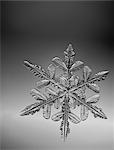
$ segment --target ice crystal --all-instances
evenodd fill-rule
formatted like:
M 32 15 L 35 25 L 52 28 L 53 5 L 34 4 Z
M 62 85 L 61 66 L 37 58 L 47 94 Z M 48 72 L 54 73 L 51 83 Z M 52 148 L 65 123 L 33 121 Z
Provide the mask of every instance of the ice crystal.
M 94 75 L 92 75 L 92 70 L 81 61 L 76 61 L 74 60 L 75 52 L 74 52 L 71 44 L 70 43 L 68 47 L 64 52 L 64 56 L 65 54 L 64 60 L 63 60 L 58 57 L 56 57 L 52 59 L 52 63 L 48 66 L 47 71 L 47 73 L 41 66 L 34 64 L 33 65 L 30 61 L 24 60 L 24 64 L 34 75 L 40 79 L 37 83 L 37 87 L 31 90 L 30 94 L 37 102 L 32 104 L 28 106 L 23 110 L 22 111 L 21 116 L 29 115 L 30 114 L 32 115 L 37 112 L 43 109 L 43 116 L 46 120 L 50 118 L 50 116 L 53 121 L 60 121 L 61 119 L 60 131 L 61 129 L 61 134 L 64 139 L 65 140 L 68 134 L 69 132 L 70 134 L 69 121 L 70 121 L 76 124 L 87 119 L 88 118 L 89 110 L 92 114 L 93 112 L 94 117 L 99 117 L 105 119 L 107 119 L 106 115 L 103 112 L 101 108 L 99 108 L 95 105 L 99 100 L 99 95 L 100 89 L 98 85 L 97 86 L 96 81 L 100 81 L 105 79 L 109 71 L 104 71 L 97 73 Z M 93 91 L 98 94 L 88 97 L 87 98 L 86 93 L 87 89 L 89 89 Z M 80 109 L 80 115 L 78 116 L 72 112 L 75 108 L 79 107 Z M 54 106 L 55 109 L 59 109 L 59 112 L 55 114 L 51 115 L 51 108 Z M 78 72 L 82 73 L 82 75 L 80 76 Z

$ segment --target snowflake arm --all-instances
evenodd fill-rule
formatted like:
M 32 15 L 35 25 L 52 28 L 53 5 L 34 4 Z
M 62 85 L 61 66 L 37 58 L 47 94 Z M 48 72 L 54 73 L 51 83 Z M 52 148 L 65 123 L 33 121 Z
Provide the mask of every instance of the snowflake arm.
M 89 110 L 93 113 L 95 117 L 99 116 L 100 118 L 107 119 L 106 115 L 102 112 L 101 108 L 99 108 L 96 106 L 92 106 L 92 104 L 88 102 L 85 101 L 77 95 L 75 94 L 77 93 L 73 93 L 72 96 L 73 97 L 81 104 L 88 108 L 88 110 Z
M 60 98 L 62 98 L 64 93 L 59 93 L 61 94 L 50 96 L 49 98 L 45 97 L 45 99 L 41 98 L 43 99 L 39 99 L 37 98 L 37 100 L 41 101 L 36 103 L 35 103 L 26 107 L 25 109 L 20 112 L 22 112 L 21 116 L 32 114 L 35 114 L 33 113 L 37 112 L 46 105 L 51 104 L 55 101 Z M 32 94 L 32 96 L 36 99 L 36 96 L 35 98 Z
M 36 76 L 39 78 L 43 79 L 44 81 L 45 79 L 49 81 L 50 84 L 50 81 L 53 85 L 58 86 L 58 88 L 62 89 L 64 88 L 53 79 L 49 76 L 49 74 L 45 72 L 45 71 L 41 66 L 35 65 L 30 62 L 26 60 L 25 62 L 24 60 L 24 65 Z M 64 89 L 65 91 L 65 88 Z
M 94 82 L 98 81 L 105 80 L 105 79 L 109 73 L 109 71 L 104 71 L 100 72 L 96 74 L 91 78 L 89 79 L 88 77 L 88 80 L 84 81 L 84 80 L 81 82 L 76 86 L 75 85 L 70 89 L 70 93 L 71 92 L 78 90 L 78 89 L 84 87 L 82 86 L 86 86 L 90 88 L 91 89 Z

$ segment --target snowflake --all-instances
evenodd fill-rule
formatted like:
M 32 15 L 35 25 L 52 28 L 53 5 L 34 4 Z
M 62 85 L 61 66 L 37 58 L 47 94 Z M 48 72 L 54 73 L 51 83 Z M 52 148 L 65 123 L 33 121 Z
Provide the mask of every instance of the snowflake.
M 109 72 L 110 71 L 103 71 L 98 73 L 94 75 L 92 75 L 92 70 L 81 61 L 76 61 L 74 60 L 75 52 L 74 52 L 71 44 L 70 43 L 68 47 L 64 52 L 64 56 L 65 54 L 64 60 L 62 60 L 58 57 L 56 57 L 52 59 L 52 63 L 48 66 L 47 71 L 47 72 L 40 66 L 33 64 L 29 61 L 25 60 L 24 64 L 35 76 L 39 78 L 36 88 L 32 89 L 30 93 L 32 96 L 37 102 L 28 106 L 23 110 L 22 111 L 21 116 L 32 114 L 31 115 L 43 109 L 43 116 L 46 120 L 50 118 L 50 116 L 53 121 L 60 121 L 61 119 L 60 131 L 61 129 L 61 134 L 64 139 L 65 140 L 67 136 L 70 131 L 69 125 L 69 121 L 73 122 L 75 124 L 79 123 L 82 121 L 86 120 L 88 118 L 89 110 L 92 114 L 93 112 L 94 117 L 99 117 L 105 119 L 107 119 L 106 115 L 102 112 L 102 109 L 94 105 L 99 101 L 99 95 L 100 89 L 98 85 L 94 82 L 104 80 Z M 89 88 L 91 90 L 98 94 L 88 97 L 87 98 L 87 93 L 86 93 Z M 51 111 L 52 105 L 53 107 L 60 110 L 58 113 L 54 114 L 51 116 Z M 73 113 L 73 109 L 77 109 L 75 108 L 79 107 L 80 113 L 79 117 Z

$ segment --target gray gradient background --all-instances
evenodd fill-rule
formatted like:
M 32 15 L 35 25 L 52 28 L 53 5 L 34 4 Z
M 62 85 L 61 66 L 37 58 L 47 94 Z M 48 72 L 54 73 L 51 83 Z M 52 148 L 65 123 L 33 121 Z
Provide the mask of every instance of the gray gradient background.
M 114 90 L 113 81 L 114 69 L 112 68 L 113 64 L 113 19 L 114 8 L 113 10 L 114 2 L 2 2 L 2 75 L 2 113 L 1 117 L 2 121 L 1 126 L 1 132 L 0 136 L 1 140 L 1 150 L 48 150 L 74 150 L 112 150 L 114 137 L 113 132 L 113 99 L 112 90 Z M 101 98 L 98 104 L 98 106 L 102 107 L 108 118 L 106 121 L 99 118 L 94 119 L 92 114 L 90 113 L 89 119 L 77 125 L 70 123 L 71 132 L 68 137 L 67 141 L 65 143 L 61 140 L 59 128 L 60 122 L 56 123 L 51 120 L 45 120 L 42 116 L 42 111 L 37 114 L 23 117 L 19 116 L 20 112 L 25 106 L 35 102 L 29 94 L 30 89 L 34 87 L 37 80 L 23 65 L 23 60 L 28 59 L 35 63 L 42 65 L 46 69 L 50 63 L 52 58 L 55 56 L 63 57 L 63 52 L 68 46 L 69 42 L 71 42 L 75 50 L 77 59 L 84 61 L 86 65 L 93 69 L 93 73 L 103 70 L 111 70 L 106 80 L 99 83 L 101 87 Z

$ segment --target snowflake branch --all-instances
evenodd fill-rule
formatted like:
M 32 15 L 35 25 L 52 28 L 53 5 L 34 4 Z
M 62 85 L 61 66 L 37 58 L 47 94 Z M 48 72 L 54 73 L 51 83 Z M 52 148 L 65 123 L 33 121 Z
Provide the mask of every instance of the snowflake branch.
M 94 115 L 96 118 L 98 116 L 104 119 L 107 119 L 106 115 L 103 113 L 101 109 L 95 106 L 92 106 L 91 104 L 84 101 L 83 102 L 83 98 L 82 100 L 79 96 L 78 97 L 76 93 L 73 93 L 71 94 L 73 98 L 74 98 L 83 105 L 87 107 Z
M 41 68 L 43 67 L 36 65 L 35 65 L 28 61 L 24 61 L 24 65 L 36 76 L 40 77 L 41 79 L 45 79 L 49 81 L 53 84 L 59 88 L 63 90 L 66 90 L 66 88 L 62 86 L 53 79 L 51 79 L 49 75 L 44 71 L 45 70 Z
M 24 112 L 20 115 L 22 116 L 31 114 L 36 112 L 40 110 L 41 107 L 42 109 L 42 107 L 55 101 L 55 100 L 60 98 L 64 96 L 64 92 L 63 92 L 57 96 L 54 96 L 53 100 L 52 98 L 50 98 L 46 101 L 45 99 L 43 102 L 38 103 L 38 102 L 28 106 L 23 110 L 21 111 Z
M 67 94 L 64 98 L 62 109 L 63 113 L 63 129 L 62 133 L 63 131 L 64 140 L 64 142 L 67 137 L 68 132 L 67 128 L 68 120 L 68 114 L 70 110 L 69 108 L 68 101 L 68 96 Z
M 71 87 L 72 88 L 68 91 L 73 92 L 79 89 L 80 88 L 81 88 L 86 85 L 93 83 L 97 81 L 105 80 L 105 79 L 107 76 L 109 72 L 110 71 L 103 71 L 101 72 L 100 72 L 96 74 L 95 75 L 95 76 L 88 80 L 84 82 L 79 83 L 79 85 Z

